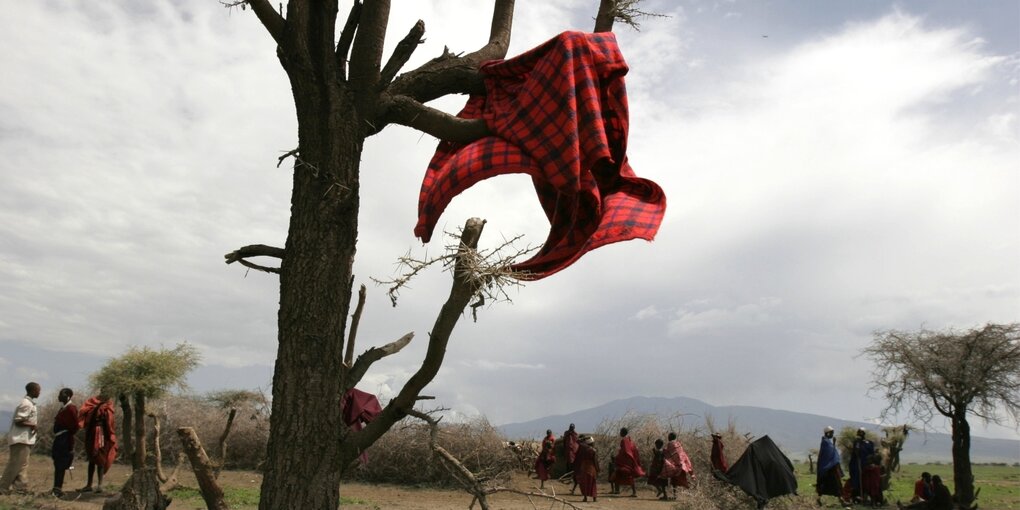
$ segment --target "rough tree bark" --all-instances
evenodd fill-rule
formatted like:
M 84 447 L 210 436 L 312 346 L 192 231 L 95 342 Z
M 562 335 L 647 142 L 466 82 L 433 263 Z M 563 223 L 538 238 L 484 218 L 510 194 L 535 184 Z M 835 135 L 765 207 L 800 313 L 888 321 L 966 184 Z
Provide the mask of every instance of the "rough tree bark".
M 161 483 L 165 484 L 168 480 L 168 478 L 163 471 L 160 438 L 161 427 L 159 417 L 153 413 L 147 415 L 152 419 L 153 425 L 153 446 L 154 466 L 157 477 Z
M 966 416 L 968 409 L 961 405 L 953 415 L 951 421 L 953 468 L 956 500 L 968 506 L 974 499 L 974 483 L 970 455 L 971 440 L 969 423 Z
M 446 140 L 470 141 L 488 133 L 483 120 L 465 121 L 422 104 L 448 94 L 481 90 L 478 67 L 483 61 L 504 57 L 510 40 L 514 0 L 495 0 L 489 41 L 477 51 L 460 56 L 447 52 L 414 70 L 396 76 L 424 35 L 424 23 L 415 24 L 383 67 L 382 56 L 390 8 L 389 0 L 356 0 L 340 35 L 336 35 L 338 0 L 289 0 L 285 16 L 268 0 L 234 0 L 250 7 L 278 46 L 277 54 L 291 84 L 298 125 L 298 149 L 288 154 L 295 158 L 288 236 L 283 250 L 254 244 L 226 255 L 227 262 L 245 262 L 248 256 L 269 256 L 281 259 L 280 268 L 255 267 L 279 275 L 278 351 L 273 379 L 270 430 L 260 509 L 334 509 L 338 507 L 340 478 L 352 461 L 412 408 L 421 390 L 434 378 L 442 362 L 452 329 L 478 285 L 464 274 L 455 274 L 453 289 L 430 334 L 426 360 L 379 417 L 362 431 L 352 432 L 342 424 L 338 406 L 345 389 L 355 386 L 374 359 L 363 355 L 351 367 L 344 366 L 344 336 L 354 283 L 352 271 L 358 231 L 360 157 L 365 139 L 391 123 L 407 125 Z M 483 222 L 466 227 L 461 248 L 473 251 Z M 613 20 L 600 15 L 600 30 L 609 30 Z M 403 346 L 394 341 L 383 355 L 398 351 Z
M 143 468 L 135 470 L 117 495 L 107 500 L 103 506 L 103 510 L 164 510 L 170 505 L 171 501 L 160 489 L 160 483 L 153 468 Z
M 133 439 L 134 433 L 134 415 L 130 401 L 130 397 L 125 394 L 121 394 L 118 398 L 122 412 L 122 429 L 120 449 L 121 455 L 126 456 L 132 460 L 132 470 L 137 469 L 141 466 L 135 464 L 134 447 L 134 443 Z
M 145 418 L 146 414 L 145 395 L 137 392 L 134 396 L 134 445 L 134 449 L 132 453 L 132 466 L 135 471 L 145 466 L 147 450 L 145 438 L 146 438 Z M 126 431 L 126 435 L 131 433 Z

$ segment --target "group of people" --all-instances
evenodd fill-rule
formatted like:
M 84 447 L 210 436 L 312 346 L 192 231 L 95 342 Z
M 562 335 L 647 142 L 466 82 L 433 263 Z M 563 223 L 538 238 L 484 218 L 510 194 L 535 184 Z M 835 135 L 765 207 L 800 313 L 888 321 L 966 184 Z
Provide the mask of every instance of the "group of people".
M 103 478 L 117 456 L 113 401 L 103 392 L 84 401 L 79 409 L 73 402 L 73 390 L 63 387 L 58 394 L 59 409 L 55 415 L 53 425 L 53 441 L 51 451 L 54 469 L 52 494 L 58 497 L 62 496 L 65 473 L 71 468 L 74 459 L 75 437 L 79 431 L 83 431 L 84 448 L 88 464 L 87 483 L 79 492 L 101 491 Z M 6 493 L 12 490 L 27 491 L 30 454 L 39 437 L 39 414 L 36 402 L 41 393 L 41 386 L 34 381 L 25 386 L 26 394 L 15 409 L 9 433 L 9 459 L 0 481 L 0 493 Z
M 573 471 L 573 486 L 571 490 L 573 495 L 579 487 L 585 503 L 590 496 L 593 501 L 597 501 L 597 479 L 599 472 L 599 466 L 597 453 L 592 436 L 578 436 L 574 424 L 570 424 L 568 430 L 563 433 L 563 449 L 565 453 L 568 469 Z M 551 430 L 547 430 L 541 445 L 541 450 L 535 464 L 535 470 L 540 482 L 540 487 L 544 489 L 544 482 L 550 478 L 550 470 L 556 459 L 555 450 L 555 437 Z
M 652 459 L 648 473 L 644 470 L 638 448 L 630 437 L 628 429 L 624 427 L 619 431 L 620 441 L 619 448 L 608 464 L 608 479 L 611 489 L 609 494 L 620 494 L 621 489 L 630 486 L 632 498 L 637 496 L 636 479 L 647 476 L 648 484 L 656 488 L 656 497 L 663 500 L 676 499 L 678 487 L 688 487 L 694 478 L 693 466 L 676 433 L 669 433 L 666 441 L 657 438 L 652 454 Z M 572 422 L 563 434 L 562 441 L 567 470 L 573 472 L 572 495 L 579 487 L 585 503 L 590 497 L 597 502 L 597 481 L 600 470 L 593 437 L 589 435 L 579 436 Z M 555 446 L 556 439 L 551 430 L 547 430 L 534 466 L 541 489 L 550 477 L 551 469 L 556 460 Z M 715 469 L 727 470 L 720 434 L 713 434 L 712 464 Z M 672 488 L 672 497 L 667 494 L 667 488 Z
M 838 498 L 841 504 L 862 503 L 875 507 L 884 506 L 886 502 L 883 494 L 882 479 L 885 474 L 882 464 L 882 458 L 875 448 L 874 442 L 866 438 L 865 428 L 859 428 L 850 450 L 850 458 L 848 464 L 849 480 L 844 483 L 840 453 L 834 437 L 834 430 L 831 426 L 824 429 L 819 449 L 816 476 L 817 504 L 822 505 L 822 496 L 833 496 Z M 933 476 L 925 472 L 915 485 L 914 497 L 908 506 L 903 506 L 897 503 L 897 507 L 921 510 L 952 510 L 951 494 L 938 475 Z

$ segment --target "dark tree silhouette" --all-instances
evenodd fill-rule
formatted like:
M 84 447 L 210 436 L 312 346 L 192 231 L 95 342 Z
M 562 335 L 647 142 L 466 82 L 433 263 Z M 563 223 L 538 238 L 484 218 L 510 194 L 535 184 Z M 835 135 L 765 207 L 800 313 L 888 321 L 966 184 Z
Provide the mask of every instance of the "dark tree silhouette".
M 862 352 L 875 363 L 873 388 L 882 392 L 889 402 L 884 414 L 904 410 L 927 424 L 938 414 L 950 419 L 952 430 L 952 448 L 955 494 L 958 503 L 967 507 L 974 499 L 974 484 L 970 456 L 970 434 L 969 413 L 987 422 L 1004 423 L 1008 417 L 1014 422 L 1020 421 L 1020 323 L 1008 324 L 988 324 L 983 327 L 962 331 L 951 329 L 936 331 L 924 329 L 909 332 L 889 330 L 875 333 L 873 343 Z
M 416 69 L 396 77 L 422 39 L 425 29 L 422 20 L 413 25 L 388 59 L 382 60 L 391 2 L 387 0 L 355 0 L 338 34 L 338 0 L 289 0 L 285 10 L 269 0 L 237 0 L 226 4 L 251 9 L 277 44 L 277 55 L 291 85 L 298 124 L 298 148 L 287 154 L 295 159 L 288 236 L 284 248 L 261 245 L 245 246 L 225 256 L 227 260 L 280 275 L 278 349 L 273 380 L 270 431 L 260 509 L 337 509 L 341 475 L 362 452 L 411 411 L 422 389 L 435 377 L 442 363 L 451 332 L 467 304 L 489 281 L 468 270 L 468 256 L 475 250 L 484 220 L 469 221 L 463 232 L 453 287 L 429 334 L 427 353 L 418 370 L 371 424 L 357 433 L 344 425 L 338 409 L 343 393 L 356 385 L 374 361 L 399 351 L 411 340 L 410 334 L 384 347 L 369 349 L 355 361 L 351 360 L 359 315 L 356 311 L 346 335 L 354 284 L 352 272 L 358 232 L 360 160 L 365 139 L 392 124 L 407 125 L 443 140 L 467 142 L 489 134 L 485 121 L 460 119 L 424 104 L 451 93 L 484 93 L 478 69 L 481 62 L 505 57 L 510 40 L 514 1 L 494 0 L 489 40 L 476 51 L 462 55 L 446 52 Z M 601 0 L 595 31 L 610 31 L 615 19 L 632 22 L 634 0 Z M 253 263 L 250 258 L 259 256 L 280 259 L 279 268 Z

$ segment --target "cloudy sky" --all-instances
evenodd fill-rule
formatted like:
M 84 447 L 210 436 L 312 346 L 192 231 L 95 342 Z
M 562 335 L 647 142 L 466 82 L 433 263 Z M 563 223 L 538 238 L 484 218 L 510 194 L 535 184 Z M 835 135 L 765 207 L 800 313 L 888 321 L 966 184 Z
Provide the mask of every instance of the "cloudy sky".
M 667 1 L 647 1 L 642 7 L 669 17 L 643 20 L 640 32 L 616 27 L 631 70 L 627 78 L 631 108 L 630 158 L 636 172 L 665 188 L 670 205 L 656 241 L 615 244 L 592 252 L 564 272 L 510 291 L 511 303 L 495 303 L 456 329 L 443 370 L 427 391 L 461 416 L 483 414 L 496 424 L 568 412 L 631 396 L 689 396 L 717 405 L 756 405 L 858 420 L 876 418 L 885 402 L 869 394 L 869 363 L 858 355 L 877 329 L 959 328 L 1020 319 L 1020 3 L 1009 1 L 961 2 Z M 0 28 L 0 335 L 0 406 L 12 407 L 28 379 L 48 388 L 84 385 L 88 374 L 132 345 L 159 347 L 189 341 L 202 351 L 204 365 L 189 378 L 193 390 L 269 387 L 276 344 L 277 278 L 223 264 L 223 254 L 250 243 L 285 244 L 291 170 L 275 167 L 278 155 L 297 146 L 292 97 L 270 39 L 250 11 L 226 10 L 213 0 L 175 2 L 89 1 L 5 2 Z M 442 235 L 425 247 L 413 237 L 419 184 L 436 139 L 396 125 L 367 141 L 363 157 L 361 227 L 355 273 L 370 291 L 358 338 L 364 348 L 415 331 L 419 336 L 404 352 L 378 363 L 361 388 L 389 397 L 422 359 L 428 330 L 448 289 L 449 276 L 438 269 L 417 279 L 394 307 L 369 277 L 389 278 L 399 255 L 441 252 Z M 527 178 L 507 176 L 482 183 L 452 202 L 438 228 L 453 231 L 472 215 L 488 219 L 483 245 L 522 233 L 529 244 L 542 243 L 549 228 Z M 425 21 L 427 33 L 408 70 L 443 51 L 473 51 L 488 37 L 488 2 L 396 0 L 392 11 L 389 47 L 419 18 Z M 511 56 L 568 29 L 591 29 L 595 0 L 518 1 Z M 981 434 L 1020 439 L 1014 428 L 990 428 Z M 446 111 L 458 110 L 462 96 L 437 102 Z

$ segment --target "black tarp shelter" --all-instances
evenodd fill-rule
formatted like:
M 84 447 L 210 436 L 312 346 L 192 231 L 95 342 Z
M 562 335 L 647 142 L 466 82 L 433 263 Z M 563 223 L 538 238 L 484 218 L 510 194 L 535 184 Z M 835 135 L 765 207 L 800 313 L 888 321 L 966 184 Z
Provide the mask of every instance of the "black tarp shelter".
M 717 471 L 713 473 L 715 477 L 739 487 L 756 500 L 759 508 L 763 508 L 769 499 L 789 494 L 796 494 L 797 482 L 792 463 L 780 450 L 772 440 L 766 435 L 752 442 L 738 460 L 724 473 Z

